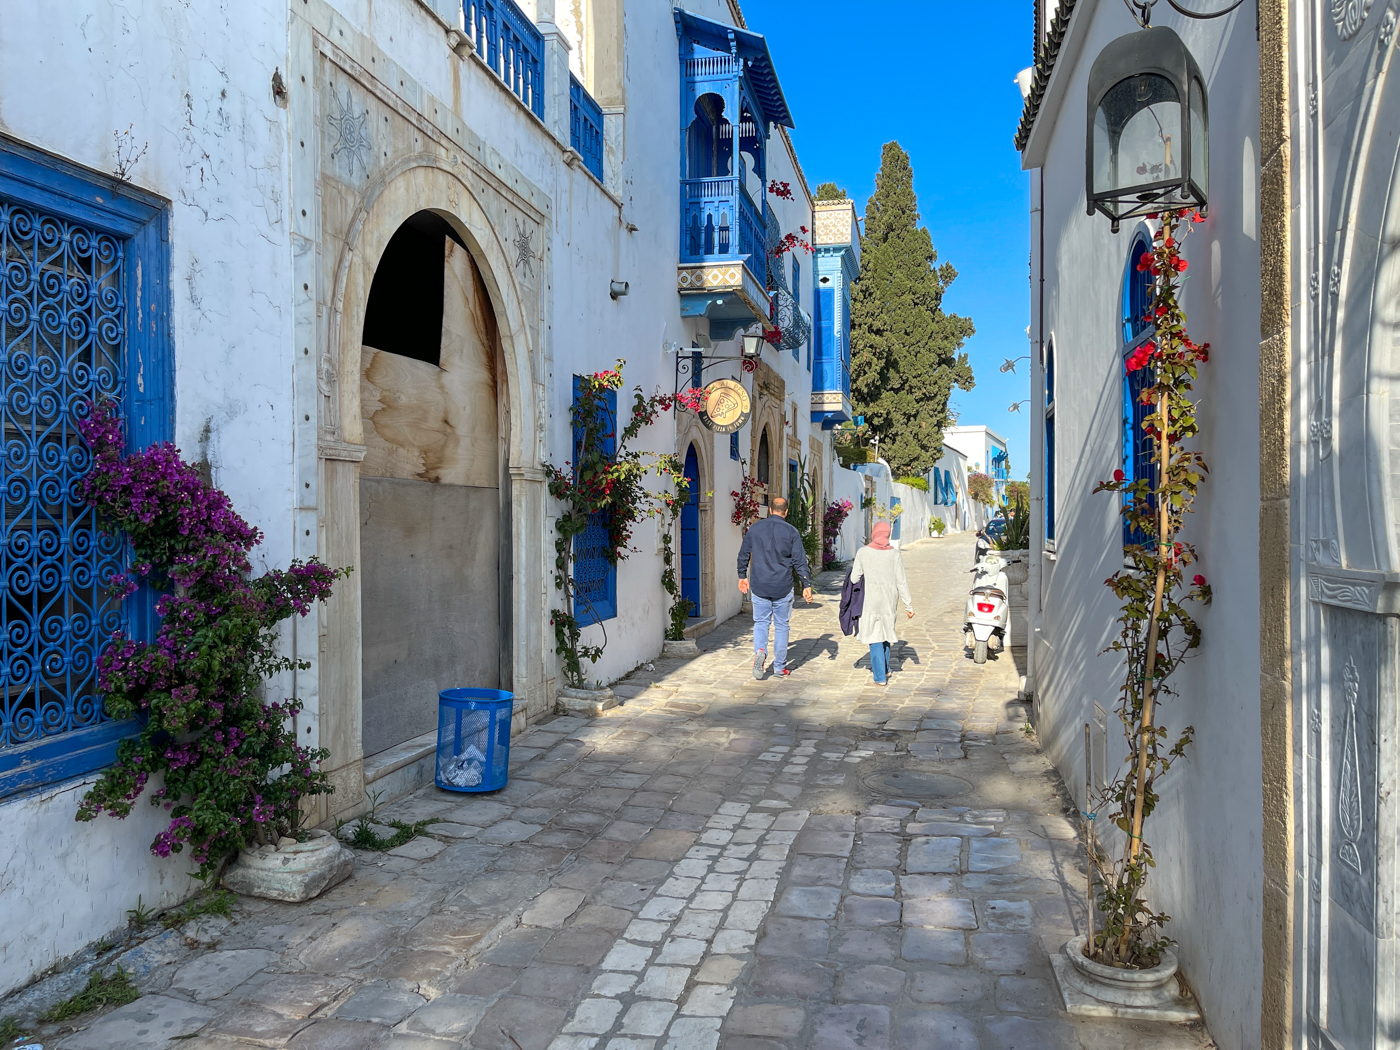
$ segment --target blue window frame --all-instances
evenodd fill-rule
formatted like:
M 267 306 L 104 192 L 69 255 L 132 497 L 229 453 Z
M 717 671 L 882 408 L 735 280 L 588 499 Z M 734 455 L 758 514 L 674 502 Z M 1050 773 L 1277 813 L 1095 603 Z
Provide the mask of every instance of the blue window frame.
M 1055 461 L 1055 354 L 1053 340 L 1045 346 L 1043 364 L 1045 391 L 1044 426 L 1044 517 L 1045 541 L 1053 544 L 1055 537 L 1056 486 Z
M 0 797 L 98 770 L 114 761 L 117 744 L 140 728 L 135 720 L 111 720 L 96 689 L 96 662 L 112 631 L 124 630 L 141 639 L 153 636 L 156 616 L 149 591 L 118 601 L 106 585 L 125 563 L 125 541 L 103 533 L 80 491 L 91 456 L 76 427 L 93 398 L 108 398 L 120 407 L 129 449 L 171 438 L 173 411 L 168 290 L 169 261 L 167 214 L 163 200 L 0 137 L 0 415 L 5 453 L 0 458 L 0 705 Z
M 609 556 L 608 536 L 611 516 L 606 513 L 596 513 L 590 517 L 589 525 L 574 540 L 574 556 L 573 573 L 575 583 L 574 616 L 582 626 L 616 617 L 616 564 Z M 603 454 L 610 457 L 615 453 L 617 410 L 616 391 L 605 392 L 602 410 L 606 415 L 603 430 Z M 577 465 L 582 450 L 583 432 L 575 425 L 573 429 L 573 462 Z M 573 379 L 573 399 L 576 406 L 581 396 L 582 377 L 575 375 Z
M 739 435 L 736 430 L 730 434 L 730 458 L 734 461 L 741 461 Z
M 1152 338 L 1156 330 L 1147 317 L 1153 298 L 1154 280 L 1150 272 L 1138 270 L 1138 262 L 1151 253 L 1151 242 L 1145 234 L 1139 234 L 1130 250 L 1122 288 L 1123 334 L 1122 355 L 1123 423 L 1122 454 L 1124 475 L 1129 482 L 1155 478 L 1153 439 L 1142 428 L 1155 406 L 1143 403 L 1141 394 L 1152 385 L 1153 375 L 1149 367 L 1128 372 L 1125 359 L 1141 344 Z M 1142 544 L 1149 540 L 1142 530 L 1133 529 L 1125 519 L 1123 525 L 1123 545 Z

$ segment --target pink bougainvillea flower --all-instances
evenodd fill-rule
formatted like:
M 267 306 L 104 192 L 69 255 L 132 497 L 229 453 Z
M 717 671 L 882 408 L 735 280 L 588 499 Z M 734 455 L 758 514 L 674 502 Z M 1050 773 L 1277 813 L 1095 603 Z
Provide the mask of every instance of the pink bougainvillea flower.
M 1125 475 L 1124 471 L 1120 469 L 1116 469 L 1113 475 L 1115 482 L 1121 482 L 1125 479 Z
M 1198 587 L 1204 586 L 1206 584 L 1206 580 L 1203 575 L 1198 574 L 1193 577 L 1193 583 Z

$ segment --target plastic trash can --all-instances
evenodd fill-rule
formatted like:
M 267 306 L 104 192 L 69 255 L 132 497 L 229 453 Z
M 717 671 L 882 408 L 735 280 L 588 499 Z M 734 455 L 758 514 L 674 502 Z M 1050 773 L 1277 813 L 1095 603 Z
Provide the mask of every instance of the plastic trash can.
M 461 792 L 486 792 L 498 790 L 507 785 L 513 694 L 503 690 L 457 688 L 440 691 L 435 777 L 436 786 L 445 790 Z

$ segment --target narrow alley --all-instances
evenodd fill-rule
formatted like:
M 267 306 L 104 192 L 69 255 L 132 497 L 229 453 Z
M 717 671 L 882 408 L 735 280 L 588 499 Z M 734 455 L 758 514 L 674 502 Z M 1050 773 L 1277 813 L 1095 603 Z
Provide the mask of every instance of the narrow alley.
M 748 618 L 738 616 L 704 639 L 702 656 L 688 663 L 659 663 L 618 685 L 626 703 L 596 719 L 556 718 L 514 741 L 510 785 L 494 797 L 452 796 L 431 786 L 379 812 L 384 819 L 435 820 L 423 835 L 386 854 L 357 851 L 354 877 L 302 906 L 240 897 L 232 920 L 208 917 L 132 945 L 118 945 L 0 1005 L 23 1022 L 82 986 L 90 970 L 119 964 L 136 975 L 143 997 L 110 1013 L 38 1030 L 45 1045 L 61 1050 L 282 1047 L 304 1050 L 452 1050 L 705 1050 L 1003 1048 L 1211 1047 L 1203 1028 L 1066 1018 L 1047 959 L 1083 922 L 1083 848 L 1055 775 L 1029 735 L 1010 653 L 976 667 L 959 643 L 971 537 L 918 541 L 904 553 L 916 606 L 890 687 L 871 686 L 867 655 L 835 625 L 840 576 L 824 574 L 813 604 L 794 614 L 791 680 L 751 679 Z

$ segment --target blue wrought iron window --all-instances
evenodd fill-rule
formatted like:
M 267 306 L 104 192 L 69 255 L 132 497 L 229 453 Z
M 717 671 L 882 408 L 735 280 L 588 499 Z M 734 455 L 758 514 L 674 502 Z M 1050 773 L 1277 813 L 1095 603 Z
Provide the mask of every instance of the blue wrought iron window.
M 616 564 L 610 556 L 608 539 L 610 515 L 606 513 L 592 514 L 585 530 L 574 539 L 573 575 L 575 583 L 574 616 L 582 626 L 616 617 Z M 603 399 L 603 453 L 610 458 L 615 452 L 617 411 L 616 391 L 607 391 Z M 579 427 L 573 426 L 573 463 L 579 462 L 584 436 Z M 573 379 L 573 398 L 576 406 L 581 396 L 582 377 L 575 375 Z
M 1053 341 L 1045 346 L 1043 369 L 1045 389 L 1044 429 L 1044 526 L 1046 543 L 1053 543 L 1055 536 L 1056 485 L 1055 476 L 1055 355 Z
M 599 105 L 571 72 L 570 77 L 570 135 L 571 145 L 582 157 L 586 168 L 602 182 L 603 176 L 604 114 Z
M 94 771 L 112 762 L 119 741 L 137 731 L 135 720 L 111 720 L 96 689 L 96 662 L 110 635 L 117 629 L 150 638 L 155 622 L 150 593 L 118 599 L 108 585 L 125 564 L 123 538 L 103 533 L 80 493 L 91 455 L 76 426 L 96 398 L 119 404 L 131 449 L 171 437 L 171 354 L 169 332 L 167 215 L 162 201 L 127 186 L 0 138 L 0 404 L 4 449 L 0 462 L 0 719 L 0 797 Z
M 537 116 L 544 118 L 543 61 L 543 38 L 536 26 L 512 0 L 464 0 L 465 21 L 478 55 Z
M 1148 367 L 1128 372 L 1125 359 L 1141 345 L 1153 337 L 1155 330 L 1148 317 L 1153 297 L 1154 280 L 1150 272 L 1138 270 L 1138 262 L 1151 253 L 1151 243 L 1145 234 L 1139 234 L 1130 250 L 1122 288 L 1123 329 L 1122 364 L 1123 372 L 1123 471 L 1128 482 L 1155 479 L 1154 442 L 1142 427 L 1156 406 L 1143 403 L 1142 396 L 1153 384 L 1153 371 Z M 1123 525 L 1124 546 L 1145 544 L 1149 538 L 1142 530 L 1133 529 L 1125 519 Z M 1155 501 L 1149 499 L 1148 510 L 1155 506 Z M 1124 495 L 1125 502 L 1131 497 Z

